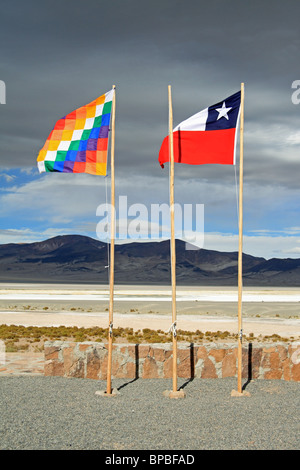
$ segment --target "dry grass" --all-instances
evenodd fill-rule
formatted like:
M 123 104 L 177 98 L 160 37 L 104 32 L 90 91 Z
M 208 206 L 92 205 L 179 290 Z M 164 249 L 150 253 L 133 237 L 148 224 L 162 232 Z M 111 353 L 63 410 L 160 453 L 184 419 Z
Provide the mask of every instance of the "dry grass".
M 69 327 L 62 326 L 58 327 L 29 327 L 10 325 L 0 325 L 0 340 L 4 341 L 7 352 L 16 352 L 21 350 L 28 351 L 39 352 L 43 351 L 45 341 L 52 340 L 72 341 L 79 342 L 87 341 L 106 342 L 108 337 L 108 329 L 96 327 L 89 328 Z M 152 330 L 147 328 L 135 331 L 131 328 L 114 328 L 113 333 L 115 342 L 130 343 L 138 344 L 143 343 L 166 343 L 172 341 L 172 335 L 160 330 Z M 200 344 L 210 342 L 229 342 L 237 340 L 237 335 L 232 334 L 227 331 L 221 332 L 222 331 L 212 332 L 208 331 L 204 333 L 198 330 L 194 332 L 186 331 L 178 329 L 177 334 L 178 342 L 188 342 L 196 344 Z M 263 336 L 255 337 L 252 332 L 244 339 L 248 341 L 262 342 L 289 341 L 275 334 L 271 336 Z

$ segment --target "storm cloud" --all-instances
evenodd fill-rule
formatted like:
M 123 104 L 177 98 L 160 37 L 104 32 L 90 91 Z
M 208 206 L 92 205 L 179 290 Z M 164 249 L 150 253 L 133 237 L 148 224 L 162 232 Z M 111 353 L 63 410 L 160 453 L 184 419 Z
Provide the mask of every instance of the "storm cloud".
M 245 231 L 265 230 L 278 231 L 299 226 L 299 135 L 300 107 L 292 103 L 292 84 L 299 76 L 300 35 L 299 30 L 300 5 L 298 1 L 254 0 L 242 2 L 238 0 L 185 1 L 101 0 L 1 1 L 0 54 L 1 58 L 0 79 L 6 84 L 6 105 L 0 105 L 0 159 L 3 187 L 0 193 L 5 229 L 9 229 L 8 210 L 12 215 L 20 205 L 30 208 L 30 220 L 41 218 L 47 213 L 49 227 L 63 218 L 73 221 L 73 230 L 80 226 L 81 213 L 95 214 L 97 198 L 104 193 L 104 180 L 99 181 L 99 192 L 88 198 L 85 185 L 77 185 L 65 177 L 69 212 L 67 218 L 65 204 L 58 206 L 52 219 L 46 198 L 37 201 L 33 196 L 39 186 L 47 193 L 62 196 L 62 185 L 56 192 L 54 175 L 39 175 L 36 166 L 36 158 L 54 124 L 59 118 L 94 99 L 116 85 L 116 194 L 127 194 L 129 203 L 139 202 L 146 204 L 168 202 L 168 168 L 162 170 L 158 163 L 159 148 L 168 130 L 167 86 L 172 85 L 174 126 L 191 115 L 238 91 L 242 81 L 245 85 L 244 177 Z M 232 168 L 211 165 L 195 167 L 176 165 L 175 198 L 180 203 L 205 203 L 206 229 L 210 232 L 237 233 L 236 214 L 235 174 Z M 31 179 L 14 178 L 16 170 L 25 173 L 27 168 Z M 91 188 L 92 192 L 96 181 L 91 177 Z M 45 219 L 42 234 L 47 230 Z M 80 208 L 76 222 L 76 207 Z

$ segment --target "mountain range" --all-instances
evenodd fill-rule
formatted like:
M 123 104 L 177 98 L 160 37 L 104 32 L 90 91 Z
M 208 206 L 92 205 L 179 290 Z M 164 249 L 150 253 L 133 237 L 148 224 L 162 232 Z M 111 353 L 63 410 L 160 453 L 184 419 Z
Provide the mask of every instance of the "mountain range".
M 43 282 L 108 284 L 109 275 L 108 270 L 110 246 L 98 240 L 79 235 L 63 235 L 39 242 L 19 244 L 6 244 L 0 245 L 0 282 Z M 166 241 L 156 242 L 132 243 L 115 245 L 115 284 L 131 284 L 170 285 L 171 280 L 170 269 L 170 242 Z M 186 243 L 180 240 L 176 240 L 176 275 L 177 285 L 191 285 L 232 286 L 237 285 L 237 252 L 222 252 L 204 249 L 194 250 L 186 250 Z M 275 286 L 295 287 L 300 286 L 300 259 L 269 259 L 243 254 L 243 286 Z

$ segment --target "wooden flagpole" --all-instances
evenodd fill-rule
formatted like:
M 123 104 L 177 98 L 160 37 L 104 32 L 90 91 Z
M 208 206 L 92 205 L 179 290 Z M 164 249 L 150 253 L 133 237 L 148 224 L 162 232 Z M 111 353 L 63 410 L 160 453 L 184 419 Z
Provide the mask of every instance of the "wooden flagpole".
M 115 142 L 115 89 L 115 85 L 113 85 L 114 95 L 113 93 L 112 108 L 111 123 L 112 127 L 111 140 L 111 232 L 110 255 L 110 261 L 109 265 L 110 273 L 109 280 L 110 278 L 110 286 L 109 309 L 109 320 L 108 343 L 108 354 L 107 377 L 107 388 L 106 392 L 108 396 L 112 394 L 111 380 L 112 358 L 113 327 L 113 312 L 114 290 L 114 251 L 115 229 L 115 177 L 114 164 Z
M 238 263 L 238 393 L 242 394 L 242 286 L 242 270 L 243 236 L 243 144 L 244 122 L 244 83 L 241 83 L 241 103 L 240 126 L 240 162 L 239 185 L 239 240 Z
M 168 89 L 169 115 L 169 140 L 170 162 L 170 207 L 171 229 L 171 240 L 170 244 L 171 258 L 171 271 L 172 293 L 172 326 L 171 324 L 173 347 L 173 383 L 171 391 L 165 391 L 164 394 L 170 398 L 184 398 L 185 394 L 183 390 L 177 390 L 177 340 L 176 297 L 176 258 L 175 235 L 175 230 L 174 215 L 175 211 L 174 200 L 174 160 L 173 137 L 173 119 L 172 102 L 171 87 L 169 84 Z
M 176 320 L 176 262 L 175 239 L 174 216 L 174 160 L 173 137 L 173 119 L 172 102 L 171 87 L 169 84 L 168 89 L 169 113 L 169 135 L 170 157 L 170 205 L 171 227 L 171 270 L 172 292 L 172 324 L 173 346 L 173 392 L 177 392 L 177 343 Z

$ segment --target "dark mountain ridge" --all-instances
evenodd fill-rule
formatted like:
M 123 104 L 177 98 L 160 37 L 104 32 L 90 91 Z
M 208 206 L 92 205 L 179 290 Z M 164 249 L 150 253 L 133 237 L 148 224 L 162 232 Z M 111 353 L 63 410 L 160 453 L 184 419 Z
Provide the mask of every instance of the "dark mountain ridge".
M 108 284 L 109 245 L 100 241 L 80 235 L 62 235 L 40 242 L 17 244 L 8 244 L 0 245 L 0 282 L 43 282 Z M 115 246 L 115 284 L 137 284 L 170 285 L 170 241 L 161 242 L 129 243 Z M 194 250 L 186 250 L 186 243 L 176 239 L 176 276 L 178 285 L 237 285 L 237 252 L 222 252 L 204 249 Z M 247 286 L 300 286 L 300 259 L 281 259 L 273 258 L 269 260 L 259 257 L 243 254 L 243 284 Z

